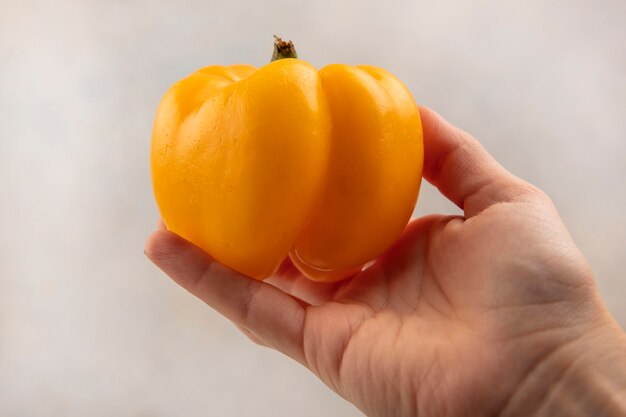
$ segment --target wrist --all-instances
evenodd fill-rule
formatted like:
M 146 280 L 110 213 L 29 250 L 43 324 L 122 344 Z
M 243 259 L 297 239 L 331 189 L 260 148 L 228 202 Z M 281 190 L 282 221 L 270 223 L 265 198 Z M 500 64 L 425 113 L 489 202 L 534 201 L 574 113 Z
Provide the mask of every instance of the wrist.
M 597 327 L 591 332 L 586 332 L 578 337 L 574 337 L 544 354 L 520 384 L 500 415 L 503 417 L 530 416 L 544 417 L 565 415 L 590 416 L 626 416 L 626 338 L 622 330 L 611 321 Z

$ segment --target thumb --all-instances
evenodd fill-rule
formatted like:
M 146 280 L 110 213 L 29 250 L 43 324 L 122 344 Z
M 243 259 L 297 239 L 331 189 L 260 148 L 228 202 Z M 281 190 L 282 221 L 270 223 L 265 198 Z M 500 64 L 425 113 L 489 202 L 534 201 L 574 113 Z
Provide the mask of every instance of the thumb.
M 513 200 L 528 191 L 534 190 L 533 186 L 516 177 L 501 166 L 472 136 L 450 124 L 435 112 L 425 107 L 420 107 L 420 115 L 423 123 L 425 156 L 424 167 L 424 177 L 435 186 L 449 199 L 465 211 L 465 217 L 471 217 L 492 205 L 501 202 Z

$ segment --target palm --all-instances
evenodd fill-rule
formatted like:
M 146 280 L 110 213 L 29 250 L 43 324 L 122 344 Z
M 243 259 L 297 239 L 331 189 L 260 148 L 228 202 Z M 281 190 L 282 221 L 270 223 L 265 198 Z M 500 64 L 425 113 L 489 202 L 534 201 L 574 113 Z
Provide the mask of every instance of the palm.
M 376 415 L 397 408 L 432 415 L 456 414 L 474 402 L 483 406 L 486 415 L 502 407 L 514 384 L 532 364 L 534 357 L 516 358 L 519 366 L 508 366 L 508 372 L 517 371 L 509 384 L 493 383 L 506 380 L 498 374 L 512 357 L 514 342 L 520 337 L 551 328 L 543 319 L 540 330 L 533 318 L 533 306 L 546 303 L 560 304 L 548 289 L 549 283 L 538 282 L 533 275 L 532 252 L 541 250 L 532 243 L 548 244 L 558 230 L 540 228 L 515 230 L 515 225 L 528 225 L 528 217 L 547 212 L 540 202 L 523 200 L 503 207 L 493 206 L 470 220 L 457 217 L 431 216 L 413 221 L 401 240 L 379 261 L 340 287 L 312 283 L 283 269 L 282 276 L 274 279 L 274 284 L 316 305 L 307 309 L 303 332 L 305 357 L 308 365 L 326 384 L 361 408 Z M 573 274 L 568 285 L 576 289 L 578 278 Z M 493 255 L 497 250 L 501 263 L 494 264 Z M 527 244 L 526 250 L 516 249 L 517 244 Z M 570 259 L 581 264 L 582 260 Z
M 549 201 L 534 189 L 511 176 L 489 159 L 478 150 L 451 140 L 445 142 L 432 114 L 425 115 L 426 152 L 433 158 L 425 164 L 425 176 L 465 210 L 465 216 L 430 216 L 415 220 L 408 227 L 399 241 L 372 265 L 350 280 L 337 284 L 318 284 L 303 278 L 287 261 L 269 284 L 248 279 L 213 262 L 207 255 L 169 232 L 157 232 L 148 244 L 149 255 L 175 280 L 239 325 L 252 339 L 281 351 L 306 365 L 330 387 L 371 415 L 457 415 L 470 408 L 474 415 L 494 414 L 506 406 L 514 388 L 535 363 L 561 341 L 556 323 L 568 323 L 569 306 L 587 286 L 587 266 L 573 244 L 553 248 L 551 258 L 546 260 L 542 246 L 569 239 Z M 491 169 L 502 181 L 486 181 L 471 169 Z M 524 357 L 516 357 L 521 344 L 533 346 Z M 553 286 L 563 286 L 562 297 L 555 300 Z M 458 166 L 467 157 L 465 172 Z M 554 257 L 564 257 L 566 262 L 555 262 Z M 553 311 L 555 319 L 542 317 Z M 559 281 L 550 277 L 566 277 Z
M 449 388 L 443 379 L 457 379 L 460 362 L 477 357 L 480 341 L 467 325 L 451 298 L 463 294 L 464 284 L 445 289 L 431 266 L 430 257 L 446 256 L 445 228 L 439 228 L 449 222 L 456 223 L 459 218 L 447 218 L 436 216 L 415 221 L 400 242 L 383 258 L 339 288 L 312 285 L 298 279 L 291 279 L 292 291 L 297 291 L 298 282 L 302 282 L 299 295 L 305 299 L 317 300 L 323 304 L 307 308 L 304 322 L 303 343 L 307 365 L 329 386 L 365 411 L 374 415 L 398 415 L 400 410 L 412 410 L 415 415 L 420 411 L 438 409 L 452 399 L 457 403 L 470 392 L 469 386 Z M 433 248 L 432 243 L 442 238 L 441 247 Z

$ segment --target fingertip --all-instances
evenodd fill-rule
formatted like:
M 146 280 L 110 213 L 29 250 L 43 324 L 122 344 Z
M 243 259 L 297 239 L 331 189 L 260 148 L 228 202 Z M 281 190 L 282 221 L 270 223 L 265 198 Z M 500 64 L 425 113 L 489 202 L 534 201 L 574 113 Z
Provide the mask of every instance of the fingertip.
M 431 131 L 435 128 L 442 126 L 451 126 L 441 115 L 434 110 L 422 105 L 418 105 L 418 107 L 423 129 Z
M 144 247 L 144 252 L 149 259 L 156 263 L 160 259 L 170 256 L 172 249 L 176 247 L 175 239 L 177 236 L 170 232 L 163 230 L 157 230 L 150 235 L 146 241 Z
M 164 220 L 160 217 L 157 221 L 157 230 L 168 230 L 168 229 Z
M 459 145 L 460 139 L 459 135 L 460 130 L 451 124 L 436 112 L 429 108 L 423 106 L 419 106 L 420 115 L 424 134 L 424 151 L 425 155 L 424 166 L 424 177 L 430 181 L 436 181 L 438 173 L 441 167 L 441 163 L 445 161 L 446 156 Z
M 439 117 L 438 113 L 432 109 L 423 105 L 419 104 L 418 103 L 418 108 L 420 116 L 421 119 L 427 118 L 425 119 L 430 120 L 434 117 Z
M 273 275 L 273 276 L 277 276 L 293 278 L 301 275 L 301 273 L 292 262 L 290 257 L 287 255 Z
M 144 252 L 149 259 L 158 267 L 170 276 L 174 276 L 179 275 L 182 271 L 195 268 L 208 262 L 212 261 L 212 259 L 207 259 L 208 255 L 199 248 L 174 233 L 167 231 L 160 230 L 154 232 L 147 240 L 145 245 Z

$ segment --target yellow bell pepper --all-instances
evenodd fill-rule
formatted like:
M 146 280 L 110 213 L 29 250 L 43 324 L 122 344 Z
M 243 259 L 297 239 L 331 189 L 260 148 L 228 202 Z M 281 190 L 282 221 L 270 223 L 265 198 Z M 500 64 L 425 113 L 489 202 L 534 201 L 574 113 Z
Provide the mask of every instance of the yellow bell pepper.
M 329 65 L 318 71 L 307 62 L 297 59 L 291 42 L 284 42 L 277 38 L 273 62 L 259 69 L 249 65 L 211 66 L 199 70 L 173 85 L 164 96 L 157 112 L 152 138 L 151 163 L 154 191 L 158 206 L 168 229 L 197 245 L 224 265 L 254 278 L 264 279 L 273 274 L 287 256 L 309 279 L 331 281 L 346 278 L 380 255 L 399 237 L 410 217 L 419 192 L 423 163 L 422 129 L 418 109 L 409 91 L 398 79 L 383 69 L 372 66 Z

